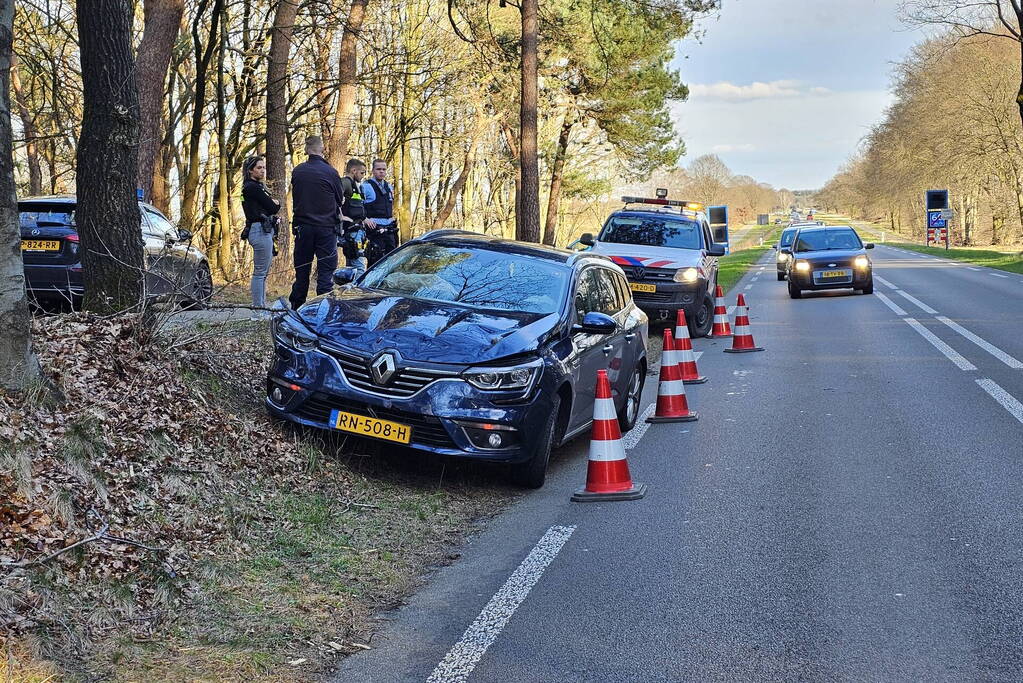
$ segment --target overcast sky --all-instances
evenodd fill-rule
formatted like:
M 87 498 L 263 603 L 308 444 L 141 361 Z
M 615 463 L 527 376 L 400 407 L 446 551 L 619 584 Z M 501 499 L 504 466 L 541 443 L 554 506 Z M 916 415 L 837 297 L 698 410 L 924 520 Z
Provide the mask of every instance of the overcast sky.
M 700 42 L 690 39 L 680 44 L 675 64 L 691 91 L 689 101 L 673 106 L 676 123 L 688 149 L 683 165 L 704 153 L 717 153 L 735 173 L 746 174 L 780 188 L 809 189 L 822 186 L 854 150 L 871 125 L 879 121 L 890 99 L 888 90 L 893 62 L 900 60 L 923 35 L 902 25 L 897 16 L 898 0 L 724 0 L 720 14 L 699 23 L 705 33 Z

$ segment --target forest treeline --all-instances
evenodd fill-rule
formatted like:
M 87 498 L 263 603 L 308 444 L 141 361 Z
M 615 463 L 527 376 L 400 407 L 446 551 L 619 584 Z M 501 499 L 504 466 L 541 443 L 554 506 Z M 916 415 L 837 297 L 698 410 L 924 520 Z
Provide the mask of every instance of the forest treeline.
M 335 166 L 350 157 L 387 159 L 396 188 L 397 214 L 405 238 L 439 226 L 459 227 L 510 237 L 518 236 L 520 22 L 515 2 L 397 0 L 147 0 L 136 4 L 133 26 L 140 113 L 138 185 L 153 203 L 197 236 L 219 278 L 230 280 L 246 269 L 240 205 L 241 163 L 250 153 L 266 154 L 271 189 L 283 197 L 291 167 L 301 159 L 306 135 L 322 135 Z M 716 2 L 697 0 L 562 0 L 542 3 L 539 25 L 539 152 L 542 240 L 564 246 L 591 205 L 604 208 L 613 188 L 643 182 L 656 171 L 670 171 L 674 179 L 693 178 L 697 200 L 716 201 L 700 190 L 722 183 L 719 168 L 700 175 L 706 159 L 679 168 L 685 148 L 676 131 L 669 106 L 688 97 L 681 73 L 670 67 L 677 43 L 693 33 L 695 20 L 715 7 Z M 82 80 L 74 2 L 23 0 L 16 7 L 11 95 L 15 126 L 15 157 L 19 196 L 75 191 L 77 139 L 82 112 Z M 737 210 L 750 215 L 777 204 L 770 188 L 727 172 Z
M 1023 245 L 1023 134 L 1017 97 L 1020 81 L 1020 44 L 1013 36 L 985 35 L 961 36 L 951 32 L 918 44 L 894 70 L 893 101 L 882 121 L 868 133 L 854 157 L 818 192 L 817 203 L 860 217 L 881 221 L 893 231 L 923 239 L 926 226 L 924 195 L 926 189 L 948 189 L 955 218 L 952 224 L 952 240 L 959 245 Z

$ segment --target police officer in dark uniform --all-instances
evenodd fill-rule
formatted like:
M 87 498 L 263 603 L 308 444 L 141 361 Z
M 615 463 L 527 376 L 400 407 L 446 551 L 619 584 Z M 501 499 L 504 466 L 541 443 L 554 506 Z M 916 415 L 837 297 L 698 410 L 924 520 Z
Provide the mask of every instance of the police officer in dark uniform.
M 393 216 L 393 189 L 386 180 L 387 162 L 381 159 L 375 159 L 372 164 L 372 175 L 364 183 L 365 192 L 364 196 L 370 240 L 373 246 L 370 252 L 370 265 L 397 247 L 398 235 L 398 226 Z
M 372 224 L 367 219 L 368 215 L 363 193 L 364 187 L 363 179 L 366 173 L 366 165 L 361 160 L 352 158 L 346 163 L 345 174 L 341 180 L 344 199 L 341 209 L 342 232 L 345 238 L 342 242 L 342 249 L 346 259 L 346 265 L 352 266 L 359 255 L 358 248 L 352 238 L 355 231 L 364 228 L 369 228 Z
M 320 136 L 312 136 L 306 139 L 305 150 L 309 156 L 308 160 L 296 166 L 292 173 L 293 219 L 295 236 L 294 255 L 295 280 L 289 299 L 294 310 L 298 308 L 307 300 L 313 257 L 317 260 L 316 295 L 330 292 L 333 287 L 332 277 L 338 263 L 337 246 L 337 233 L 339 222 L 339 212 L 345 200 L 340 174 L 324 159 L 324 144 Z

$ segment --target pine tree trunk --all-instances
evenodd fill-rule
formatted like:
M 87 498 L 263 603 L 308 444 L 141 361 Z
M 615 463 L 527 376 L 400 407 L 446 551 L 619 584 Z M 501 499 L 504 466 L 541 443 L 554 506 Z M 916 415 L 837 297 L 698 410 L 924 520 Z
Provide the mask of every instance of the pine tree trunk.
M 0 0 L 0 388 L 11 390 L 24 390 L 38 375 L 38 364 L 31 351 L 31 321 L 25 287 L 24 271 L 20 248 L 21 243 L 13 160 L 9 75 L 11 71 L 14 5 L 14 0 Z
M 139 88 L 140 134 L 138 187 L 142 188 L 147 201 L 152 201 L 155 168 L 163 137 L 163 120 L 165 85 L 174 44 L 179 32 L 184 9 L 184 0 L 144 0 L 145 29 L 138 49 L 137 68 Z
M 10 74 L 11 83 L 20 118 L 22 122 L 27 162 L 29 171 L 29 195 L 42 195 L 42 175 L 38 149 L 36 141 L 38 136 L 35 124 L 35 117 L 30 113 L 21 84 L 16 56 L 12 56 Z
M 559 207 L 567 151 L 572 129 L 575 123 L 574 112 L 570 109 L 566 114 L 560 132 L 552 172 L 548 202 L 544 240 L 544 244 L 552 246 L 556 245 Z
M 81 243 L 86 309 L 106 313 L 121 311 L 139 305 L 144 292 L 143 256 L 139 209 L 135 190 L 138 173 L 139 113 L 134 61 L 131 45 L 131 3 L 127 0 L 79 0 L 76 7 L 83 83 L 83 116 L 76 161 L 77 167 L 86 171 L 76 175 L 77 204 L 76 221 Z
M 279 0 L 271 34 L 271 43 L 267 73 L 266 154 L 267 182 L 271 195 L 283 205 L 279 214 L 283 223 L 277 238 L 280 255 L 275 259 L 271 275 L 274 282 L 281 283 L 287 280 L 290 270 L 287 265 L 290 259 L 291 233 L 287 201 L 288 179 L 288 148 L 287 75 L 293 33 L 299 5 L 297 0 Z
M 339 85 L 337 106 L 327 151 L 329 161 L 335 168 L 342 169 L 349 153 L 352 130 L 354 126 L 358 67 L 357 54 L 359 47 L 358 42 L 365 16 L 368 0 L 352 0 L 352 4 L 344 30 L 339 50 L 338 79 Z
M 521 188 L 519 199 L 520 214 L 517 239 L 529 242 L 540 242 L 539 169 L 537 143 L 538 65 L 538 0 L 521 0 L 522 37 L 521 44 L 520 156 Z

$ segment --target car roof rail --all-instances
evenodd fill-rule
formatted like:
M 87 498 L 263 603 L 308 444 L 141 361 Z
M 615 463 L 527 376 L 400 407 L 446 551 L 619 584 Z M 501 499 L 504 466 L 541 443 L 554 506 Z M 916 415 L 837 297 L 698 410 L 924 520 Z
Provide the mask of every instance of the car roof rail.
M 613 263 L 612 259 L 607 255 L 595 253 L 588 251 L 580 251 L 570 255 L 566 261 L 566 265 L 573 265 L 580 260 L 584 258 L 588 258 L 612 262 Z

